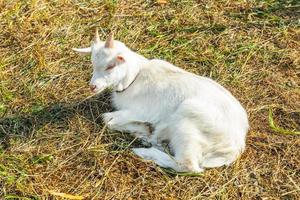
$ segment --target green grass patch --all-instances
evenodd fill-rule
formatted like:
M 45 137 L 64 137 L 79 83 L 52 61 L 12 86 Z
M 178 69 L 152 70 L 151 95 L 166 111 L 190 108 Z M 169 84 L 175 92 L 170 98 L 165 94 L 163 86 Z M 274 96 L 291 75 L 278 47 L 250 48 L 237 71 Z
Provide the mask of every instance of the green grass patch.
M 178 176 L 194 177 L 199 177 L 204 175 L 203 173 L 199 173 L 183 172 L 178 172 L 173 169 L 169 168 L 162 168 L 162 170 L 168 174 Z
M 272 109 L 270 107 L 269 109 L 269 113 L 268 118 L 269 124 L 272 130 L 279 133 L 283 134 L 292 135 L 300 135 L 300 131 L 288 130 L 287 130 L 276 125 L 276 123 L 274 122 Z

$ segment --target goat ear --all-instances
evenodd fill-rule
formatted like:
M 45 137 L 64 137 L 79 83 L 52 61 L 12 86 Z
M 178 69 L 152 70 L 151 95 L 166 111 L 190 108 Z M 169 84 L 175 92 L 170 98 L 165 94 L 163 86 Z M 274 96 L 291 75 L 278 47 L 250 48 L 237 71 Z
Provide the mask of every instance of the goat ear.
M 121 64 L 125 62 L 125 60 L 124 56 L 121 55 L 117 55 L 116 57 L 116 61 L 120 64 Z
M 86 55 L 90 54 L 92 50 L 91 51 L 91 47 L 86 47 L 88 48 L 72 48 L 73 51 L 77 52 L 82 55 Z

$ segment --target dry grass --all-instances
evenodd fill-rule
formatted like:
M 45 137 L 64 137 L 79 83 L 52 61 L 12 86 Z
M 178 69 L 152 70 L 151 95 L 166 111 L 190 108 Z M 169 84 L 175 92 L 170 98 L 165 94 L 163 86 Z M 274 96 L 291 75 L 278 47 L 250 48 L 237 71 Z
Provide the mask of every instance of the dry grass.
M 0 0 L 0 142 L 0 199 L 61 199 L 59 192 L 74 195 L 82 196 L 86 199 L 300 199 L 300 135 L 287 135 L 274 132 L 268 123 L 268 110 L 272 108 L 274 121 L 282 130 L 299 131 L 300 127 L 300 12 L 300 6 L 297 0 L 268 0 L 260 1 L 224 0 L 216 1 L 170 0 L 161 6 L 154 1 L 128 0 L 88 0 L 84 1 L 76 0 L 47 1 L 43 0 Z M 248 111 L 251 127 L 247 140 L 247 149 L 240 159 L 230 167 L 207 170 L 201 177 L 178 176 L 167 173 L 151 163 L 144 162 L 129 151 L 130 147 L 139 145 L 138 141 L 126 134 L 107 130 L 101 123 L 100 115 L 106 110 L 110 110 L 108 94 L 86 100 L 83 100 L 90 95 L 87 86 L 91 73 L 89 58 L 80 57 L 69 50 L 73 47 L 86 46 L 90 43 L 93 30 L 96 26 L 100 27 L 102 39 L 111 30 L 115 31 L 117 38 L 148 58 L 163 58 L 189 71 L 202 75 L 211 77 L 227 87 L 242 103 Z

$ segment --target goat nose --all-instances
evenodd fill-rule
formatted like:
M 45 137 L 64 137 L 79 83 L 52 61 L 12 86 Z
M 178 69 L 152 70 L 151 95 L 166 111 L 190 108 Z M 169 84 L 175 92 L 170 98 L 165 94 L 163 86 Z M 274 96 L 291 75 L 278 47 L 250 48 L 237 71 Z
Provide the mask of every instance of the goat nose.
M 90 85 L 90 89 L 92 92 L 96 89 L 96 85 Z

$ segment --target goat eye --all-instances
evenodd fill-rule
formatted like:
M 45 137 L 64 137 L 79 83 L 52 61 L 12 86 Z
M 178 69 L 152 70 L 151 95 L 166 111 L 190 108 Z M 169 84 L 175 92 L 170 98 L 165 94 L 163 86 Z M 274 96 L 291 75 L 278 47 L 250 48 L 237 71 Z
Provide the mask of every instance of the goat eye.
M 111 64 L 107 66 L 109 67 L 106 68 L 106 70 L 110 70 L 113 69 L 116 65 L 115 64 Z

